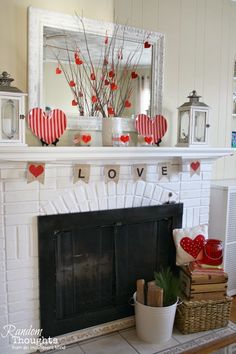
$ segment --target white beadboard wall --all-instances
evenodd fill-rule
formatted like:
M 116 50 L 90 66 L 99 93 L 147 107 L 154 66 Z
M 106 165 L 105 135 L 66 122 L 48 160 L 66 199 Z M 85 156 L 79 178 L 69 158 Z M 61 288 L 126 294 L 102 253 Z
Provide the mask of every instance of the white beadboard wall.
M 114 0 L 114 18 L 116 22 L 161 32 L 165 34 L 164 86 L 163 105 L 163 114 L 168 118 L 169 128 L 163 143 L 166 147 L 175 145 L 177 136 L 177 107 L 188 100 L 186 96 L 194 89 L 202 96 L 202 100 L 211 107 L 210 146 L 231 147 L 231 131 L 236 129 L 236 118 L 232 118 L 232 88 L 233 64 L 236 53 L 236 3 L 229 0 Z M 234 156 L 218 160 L 214 167 L 213 178 L 236 178 L 236 153 Z

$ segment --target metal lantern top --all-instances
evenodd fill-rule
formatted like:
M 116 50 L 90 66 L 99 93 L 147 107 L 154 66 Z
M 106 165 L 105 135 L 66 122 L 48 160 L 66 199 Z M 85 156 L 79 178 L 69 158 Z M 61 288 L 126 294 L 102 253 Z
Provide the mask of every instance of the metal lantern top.
M 198 95 L 197 94 L 196 90 L 192 90 L 194 91 L 190 92 L 189 96 L 186 96 L 189 98 L 189 102 L 186 102 L 180 106 L 178 107 L 181 108 L 189 108 L 193 107 L 204 108 L 209 108 L 209 106 L 208 105 L 204 103 L 199 101 L 199 97 L 200 98 L 202 97 Z
M 17 93 L 21 93 L 23 92 L 16 87 L 12 87 L 11 84 L 14 79 L 5 71 L 3 71 L 1 75 L 0 73 L 0 92 L 2 91 L 6 92 Z

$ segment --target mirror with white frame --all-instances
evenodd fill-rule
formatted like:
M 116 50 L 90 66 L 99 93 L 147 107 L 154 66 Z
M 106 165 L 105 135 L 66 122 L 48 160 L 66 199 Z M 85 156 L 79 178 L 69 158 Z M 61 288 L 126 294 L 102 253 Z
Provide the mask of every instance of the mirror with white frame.
M 40 107 L 45 110 L 56 108 L 62 109 L 66 113 L 68 120 L 68 129 L 90 129 L 99 130 L 101 113 L 95 114 L 97 119 L 91 118 L 85 119 L 86 116 L 91 115 L 88 108 L 82 112 L 71 104 L 73 96 L 64 75 L 56 75 L 56 70 L 60 62 L 60 68 L 63 64 L 65 72 L 69 74 L 72 60 L 75 53 L 74 49 L 79 45 L 82 53 L 86 53 L 86 46 L 89 47 L 89 53 L 93 60 L 92 65 L 97 66 L 101 58 L 101 48 L 105 38 L 113 38 L 115 30 L 115 40 L 111 52 L 118 53 L 122 46 L 122 60 L 127 64 L 127 58 L 132 58 L 138 78 L 135 83 L 132 94 L 131 108 L 124 110 L 121 116 L 133 119 L 139 112 L 152 116 L 161 113 L 162 105 L 163 65 L 164 35 L 160 33 L 106 22 L 101 22 L 69 15 L 29 7 L 29 72 L 29 108 Z M 127 126 L 126 130 L 132 129 L 131 119 L 123 119 Z M 143 44 L 146 39 L 148 44 L 145 49 Z M 87 57 L 84 62 L 89 61 Z

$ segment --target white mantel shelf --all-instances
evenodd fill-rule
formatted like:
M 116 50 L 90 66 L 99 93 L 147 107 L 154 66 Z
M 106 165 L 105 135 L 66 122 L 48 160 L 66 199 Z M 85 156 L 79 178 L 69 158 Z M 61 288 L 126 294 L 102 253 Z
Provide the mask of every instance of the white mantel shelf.
M 21 162 L 33 161 L 58 163 L 63 162 L 67 162 L 69 163 L 73 161 L 82 162 L 97 162 L 101 161 L 111 163 L 128 160 L 140 162 L 149 162 L 161 159 L 181 158 L 184 159 L 215 159 L 234 154 L 235 150 L 230 148 L 213 148 L 209 147 L 205 148 L 192 148 L 170 147 L 34 147 L 22 146 L 14 147 L 2 146 L 0 149 L 0 162 L 14 161 Z

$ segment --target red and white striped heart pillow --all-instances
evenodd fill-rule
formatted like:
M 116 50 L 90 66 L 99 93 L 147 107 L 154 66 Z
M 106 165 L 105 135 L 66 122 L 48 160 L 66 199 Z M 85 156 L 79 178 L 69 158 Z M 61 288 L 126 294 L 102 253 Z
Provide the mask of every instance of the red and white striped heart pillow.
M 139 114 L 136 118 L 135 127 L 139 134 L 146 136 L 152 136 L 153 138 L 154 143 L 159 143 L 162 138 L 165 134 L 167 130 L 167 121 L 165 117 L 161 115 L 156 115 L 155 118 L 150 119 L 147 115 L 143 114 Z
M 59 139 L 64 132 L 66 128 L 67 121 L 66 116 L 64 112 L 58 109 L 52 110 L 48 115 L 40 108 L 33 108 L 29 113 L 27 118 L 29 127 L 36 136 L 44 142 L 48 144 L 51 144 Z

